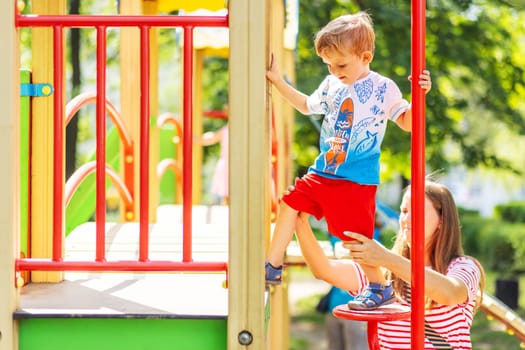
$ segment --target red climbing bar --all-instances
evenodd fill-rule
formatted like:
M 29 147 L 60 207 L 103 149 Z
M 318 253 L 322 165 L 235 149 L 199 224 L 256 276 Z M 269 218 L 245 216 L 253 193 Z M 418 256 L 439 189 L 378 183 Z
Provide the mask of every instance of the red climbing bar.
M 96 214 L 95 218 L 96 222 L 96 261 L 105 261 L 105 236 L 106 214 L 106 107 L 106 27 L 100 25 L 97 29 L 97 88 L 96 111 Z
M 53 75 L 55 91 L 53 95 L 54 107 L 54 138 L 53 145 L 54 149 L 53 172 L 53 249 L 52 257 L 56 261 L 61 261 L 63 257 L 64 225 L 64 180 L 65 176 L 64 161 L 64 137 L 65 131 L 63 93 L 62 95 L 64 65 L 63 30 L 62 26 L 54 26 L 53 30 L 54 50 L 53 48 L 54 60 L 54 68 Z
M 94 261 L 53 261 L 50 259 L 43 259 L 34 258 L 30 259 L 16 259 L 16 271 L 98 271 L 105 272 L 126 271 L 130 272 L 137 271 L 160 272 L 165 272 L 182 271 L 186 272 L 190 271 L 201 272 L 218 272 L 227 271 L 227 262 L 188 262 L 190 263 L 171 261 L 151 261 L 143 262 L 132 260 L 98 262 Z
M 149 84 L 150 76 L 150 31 L 148 26 L 140 26 L 140 41 L 141 45 L 140 62 L 140 85 L 141 95 L 140 118 L 140 169 L 142 169 L 139 175 L 140 179 L 140 240 L 139 261 L 147 261 L 149 254 L 149 166 L 150 134 L 149 130 L 150 126 L 150 88 Z
M 58 26 L 75 28 L 104 26 L 109 27 L 140 27 L 144 26 L 167 27 L 174 27 L 178 26 L 187 27 L 228 27 L 228 16 L 177 16 L 173 15 L 161 16 L 125 16 L 121 15 L 117 16 L 99 15 L 57 15 L 53 16 L 49 15 L 21 15 L 17 17 L 17 25 L 21 27 L 39 27 Z
M 411 262 L 412 266 L 411 279 L 412 296 L 411 333 L 411 348 L 415 350 L 424 349 L 424 282 L 424 196 L 425 174 L 425 94 L 419 85 L 418 77 L 425 68 L 425 0 L 412 0 L 412 49 L 412 65 L 411 69 L 412 79 L 412 140 L 411 179 L 412 237 Z
M 192 261 L 192 192 L 193 163 L 192 156 L 193 134 L 192 126 L 193 102 L 193 26 L 184 26 L 184 33 L 183 72 L 183 88 L 184 92 L 183 101 L 183 262 L 188 262 Z

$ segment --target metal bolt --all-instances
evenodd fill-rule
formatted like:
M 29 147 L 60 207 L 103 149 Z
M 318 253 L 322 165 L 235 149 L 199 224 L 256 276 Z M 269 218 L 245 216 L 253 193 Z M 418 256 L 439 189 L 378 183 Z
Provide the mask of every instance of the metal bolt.
M 253 339 L 253 338 L 252 334 L 248 331 L 244 330 L 245 331 L 241 331 L 238 336 L 238 340 L 241 345 L 249 345 L 252 343 Z

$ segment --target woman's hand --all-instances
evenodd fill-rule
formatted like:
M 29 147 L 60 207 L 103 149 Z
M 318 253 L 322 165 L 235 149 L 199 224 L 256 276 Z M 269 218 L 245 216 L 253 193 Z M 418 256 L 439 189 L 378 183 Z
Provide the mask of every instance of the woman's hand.
M 345 235 L 354 240 L 352 240 L 343 242 L 343 246 L 348 249 L 350 258 L 357 263 L 372 266 L 384 266 L 388 260 L 388 258 L 392 252 L 376 241 L 360 234 L 353 232 L 345 231 Z
M 283 195 L 287 195 L 294 191 L 295 189 L 295 185 L 289 185 L 285 191 L 284 189 Z M 295 181 L 296 183 L 299 179 L 297 176 L 295 179 Z

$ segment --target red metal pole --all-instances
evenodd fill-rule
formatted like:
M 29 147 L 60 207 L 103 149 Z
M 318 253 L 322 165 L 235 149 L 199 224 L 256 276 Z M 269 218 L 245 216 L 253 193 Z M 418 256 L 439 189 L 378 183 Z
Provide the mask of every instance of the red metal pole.
M 193 111 L 192 107 L 193 103 L 193 26 L 184 26 L 184 45 L 183 60 L 184 64 L 183 71 L 183 262 L 192 262 L 192 171 L 192 150 L 193 144 L 192 117 Z
M 63 45 L 63 31 L 61 26 L 53 26 L 54 50 L 54 70 L 53 74 L 54 84 L 54 157 L 53 200 L 53 260 L 61 262 L 62 258 L 64 232 L 64 179 L 65 175 L 64 164 L 64 132 L 65 124 L 64 119 L 63 96 L 63 60 L 64 56 Z
M 150 71 L 150 26 L 140 26 L 140 33 L 141 52 L 140 71 L 141 76 L 140 89 L 141 93 L 140 122 L 141 127 L 140 136 L 140 198 L 140 240 L 139 261 L 147 261 L 149 253 L 149 155 L 150 125 L 150 93 L 149 89 Z
M 106 123 L 106 31 L 106 27 L 100 25 L 97 29 L 97 89 L 96 112 L 96 193 L 96 261 L 105 261 L 105 234 L 106 212 Z
M 174 27 L 178 26 L 183 27 L 228 27 L 228 16 L 178 16 L 174 15 L 168 16 L 129 16 L 87 15 L 18 15 L 16 24 L 21 27 L 45 27 L 52 26 L 73 27 L 77 28 L 82 27 L 104 26 L 109 27 L 140 27 L 144 26 L 169 27 Z
M 17 271 L 99 271 L 107 272 L 114 271 L 128 271 L 173 272 L 185 272 L 189 271 L 202 272 L 218 272 L 227 271 L 227 262 L 187 262 L 165 261 L 152 261 L 140 262 L 135 260 L 109 261 L 102 262 L 90 261 L 53 261 L 50 259 L 43 259 L 33 258 L 31 259 L 17 259 L 15 267 Z
M 412 53 L 412 65 L 411 69 L 412 81 L 412 113 L 413 117 L 412 130 L 411 188 L 412 230 L 411 264 L 412 268 L 411 279 L 412 296 L 411 333 L 412 344 L 411 348 L 416 350 L 424 349 L 424 284 L 424 202 L 425 168 L 425 95 L 418 83 L 419 77 L 425 67 L 425 0 L 412 0 Z

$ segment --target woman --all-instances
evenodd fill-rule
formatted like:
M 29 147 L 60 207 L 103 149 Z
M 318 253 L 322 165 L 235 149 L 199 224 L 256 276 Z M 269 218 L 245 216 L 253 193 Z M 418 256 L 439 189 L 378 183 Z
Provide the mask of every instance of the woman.
M 425 184 L 425 257 L 425 296 L 426 300 L 425 317 L 425 349 L 471 349 L 470 329 L 475 310 L 480 303 L 484 284 L 484 271 L 480 264 L 473 258 L 464 255 L 461 240 L 460 224 L 456 206 L 450 191 L 443 185 L 428 180 Z M 375 289 L 368 288 L 368 280 L 359 265 L 380 266 L 385 269 L 387 277 L 391 282 L 396 293 L 397 301 L 403 304 L 410 304 L 411 263 L 410 259 L 411 233 L 411 195 L 409 189 L 403 196 L 399 221 L 400 229 L 393 248 L 389 250 L 376 241 L 354 232 L 348 232 L 348 237 L 354 240 L 344 243 L 352 260 L 342 260 L 332 261 L 327 258 L 318 244 L 307 222 L 307 215 L 301 215 L 297 223 L 296 232 L 304 257 L 314 276 L 340 288 L 347 290 L 352 294 L 375 294 Z M 382 349 L 410 349 L 410 320 L 379 322 L 378 330 L 379 342 Z

